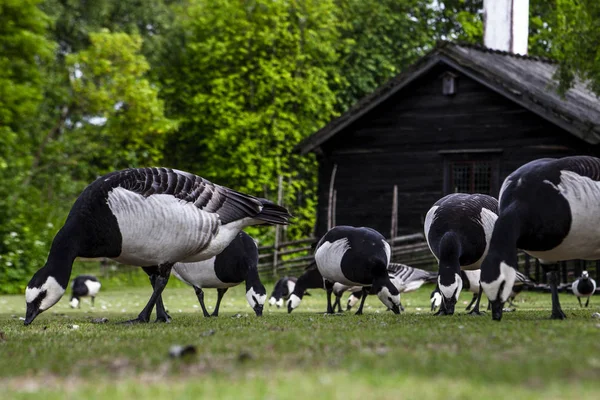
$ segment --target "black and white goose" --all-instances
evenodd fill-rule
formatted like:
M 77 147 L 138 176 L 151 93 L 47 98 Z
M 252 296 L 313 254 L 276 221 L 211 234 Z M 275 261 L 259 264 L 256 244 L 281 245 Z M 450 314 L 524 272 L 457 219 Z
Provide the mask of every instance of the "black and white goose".
M 400 299 L 399 292 L 390 279 L 387 269 L 390 260 L 391 250 L 389 245 L 381 234 L 373 229 L 364 227 L 336 226 L 327 232 L 318 243 L 315 252 L 315 262 L 325 281 L 328 301 L 327 312 L 332 313 L 331 297 L 334 282 L 349 286 L 362 286 L 364 293 L 357 314 L 361 314 L 366 296 L 370 290 L 377 295 L 384 305 L 398 315 L 400 311 Z
M 547 265 L 563 260 L 576 259 L 600 259 L 600 159 L 587 156 L 576 156 L 556 159 L 541 159 L 525 164 L 507 177 L 502 186 L 499 199 L 499 217 L 494 228 L 488 255 L 482 265 L 481 284 L 492 305 L 492 316 L 494 320 L 501 320 L 504 302 L 508 299 L 515 280 L 518 248 L 539 259 L 548 272 L 552 295 L 552 319 L 562 319 L 566 317 L 560 306 L 557 287 L 558 281 L 557 270 Z
M 288 314 L 290 313 L 301 304 L 303 297 L 308 289 L 326 289 L 323 278 L 316 265 L 317 264 L 313 262 L 297 280 L 294 288 L 287 301 Z M 341 313 L 341 299 L 344 292 L 348 290 L 356 290 L 356 288 L 345 285 L 334 283 L 332 290 L 336 298 L 333 307 L 335 310 L 336 304 Z
M 191 173 L 165 168 L 145 168 L 117 171 L 99 178 L 88 186 L 75 201 L 64 225 L 54 238 L 46 264 L 34 274 L 26 290 L 27 311 L 25 325 L 30 324 L 38 314 L 54 305 L 63 295 L 69 280 L 73 262 L 76 257 L 107 257 L 123 263 L 144 267 L 157 265 L 156 274 L 150 279 L 154 284 L 152 296 L 142 311 L 133 322 L 148 322 L 153 308 L 168 281 L 172 266 L 178 262 L 193 262 L 205 260 L 215 256 L 225 249 L 241 230 L 247 226 L 261 224 L 287 224 L 291 216 L 286 209 L 268 201 L 240 193 L 212 183 Z
M 285 276 L 281 278 L 277 281 L 271 294 L 269 300 L 269 306 L 276 305 L 279 309 L 293 292 L 298 278 Z
M 173 267 L 172 272 L 174 276 L 183 282 L 193 287 L 203 312 L 204 317 L 217 317 L 222 299 L 229 288 L 236 286 L 245 281 L 246 285 L 246 298 L 250 306 L 255 312 L 257 316 L 262 316 L 263 309 L 266 298 L 266 290 L 260 280 L 258 272 L 258 248 L 254 240 L 244 232 L 240 232 L 230 244 L 218 255 L 207 260 L 190 263 L 176 263 Z M 216 305 L 212 315 L 208 313 L 204 301 L 204 294 L 203 289 L 217 289 L 218 296 Z M 157 316 L 160 321 L 169 319 L 168 315 L 161 310 L 157 301 Z
M 474 270 L 479 269 L 487 253 L 494 224 L 497 218 L 498 208 L 498 203 L 495 198 L 481 194 L 471 194 L 455 193 L 446 196 L 436 202 L 428 212 L 425 219 L 424 231 L 427 242 L 431 251 L 438 261 L 439 267 L 438 286 L 443 299 L 438 315 L 452 315 L 457 301 L 463 286 L 463 281 L 460 275 L 461 270 Z M 478 300 L 471 313 L 480 314 Z
M 418 290 L 423 284 L 436 282 L 438 274 L 435 272 L 426 271 L 422 269 L 416 268 L 400 263 L 389 263 L 387 268 L 389 277 L 394 285 L 398 290 L 400 294 Z M 352 290 L 347 302 L 347 310 L 351 309 L 362 297 L 362 293 Z M 401 303 L 399 308 L 403 310 Z
M 91 296 L 91 304 L 94 308 L 94 301 L 96 296 L 101 288 L 101 284 L 98 279 L 94 276 L 88 275 L 78 275 L 72 282 L 72 294 L 70 304 L 72 308 L 80 308 L 80 298 L 82 297 Z
M 596 284 L 595 280 L 589 277 L 588 271 L 583 271 L 580 278 L 573 282 L 572 287 L 572 292 L 577 298 L 582 308 L 581 297 L 586 297 L 587 299 L 585 305 L 586 309 L 589 304 L 590 298 L 595 292 L 596 288 Z

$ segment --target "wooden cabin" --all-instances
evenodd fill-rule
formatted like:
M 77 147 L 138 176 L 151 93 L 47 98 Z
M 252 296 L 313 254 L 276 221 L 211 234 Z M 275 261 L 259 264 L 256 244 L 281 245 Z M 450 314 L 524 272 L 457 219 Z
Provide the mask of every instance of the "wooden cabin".
M 537 158 L 588 154 L 600 156 L 600 100 L 579 82 L 562 99 L 557 92 L 553 76 L 558 66 L 551 60 L 514 54 L 478 46 L 441 43 L 438 47 L 339 117 L 300 143 L 296 148 L 303 154 L 315 152 L 318 160 L 318 207 L 315 233 L 319 236 L 327 231 L 329 198 L 335 198 L 333 223 L 372 227 L 387 236 L 422 232 L 425 215 L 434 202 L 446 194 L 454 192 L 487 193 L 497 197 L 503 179 L 521 165 Z M 397 186 L 397 229 L 391 232 L 394 185 Z

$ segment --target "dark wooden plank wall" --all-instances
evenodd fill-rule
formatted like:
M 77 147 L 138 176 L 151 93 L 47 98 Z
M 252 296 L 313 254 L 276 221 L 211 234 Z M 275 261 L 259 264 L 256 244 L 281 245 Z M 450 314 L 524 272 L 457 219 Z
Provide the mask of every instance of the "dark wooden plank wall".
M 337 191 L 336 224 L 370 226 L 389 236 L 393 185 L 399 185 L 399 234 L 421 231 L 424 217 L 430 206 L 443 195 L 443 151 L 465 149 L 499 149 L 500 182 L 511 172 L 525 163 L 541 157 L 559 157 L 577 154 L 600 154 L 600 146 L 592 146 L 464 75 L 444 65 L 440 65 L 380 105 L 322 145 L 323 154 L 319 158 L 319 201 L 316 232 L 319 236 L 326 231 L 328 194 L 331 170 L 334 163 L 338 165 L 335 187 Z M 441 76 L 447 70 L 457 75 L 457 95 L 443 96 Z

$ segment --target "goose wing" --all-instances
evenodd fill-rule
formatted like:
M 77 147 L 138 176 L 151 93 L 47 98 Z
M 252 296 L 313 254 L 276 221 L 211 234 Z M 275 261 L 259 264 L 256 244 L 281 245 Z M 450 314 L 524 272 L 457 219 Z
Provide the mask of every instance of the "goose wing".
M 192 203 L 201 210 L 210 213 L 218 214 L 222 224 L 246 218 L 255 218 L 266 223 L 281 224 L 287 224 L 291 216 L 286 209 L 267 200 L 247 195 L 213 183 L 199 176 L 186 172 L 173 169 L 152 167 L 152 168 L 129 169 L 115 172 L 99 179 L 100 183 L 106 191 L 116 187 L 120 187 L 147 197 L 157 194 L 169 194 L 185 202 Z

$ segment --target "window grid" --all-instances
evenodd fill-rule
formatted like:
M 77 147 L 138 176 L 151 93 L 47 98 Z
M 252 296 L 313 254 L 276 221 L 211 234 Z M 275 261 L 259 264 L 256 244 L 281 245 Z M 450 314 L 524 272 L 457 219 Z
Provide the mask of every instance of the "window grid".
M 480 161 L 460 161 L 460 162 L 451 162 L 451 187 L 453 192 L 491 194 L 491 184 L 492 166 L 490 162 Z

